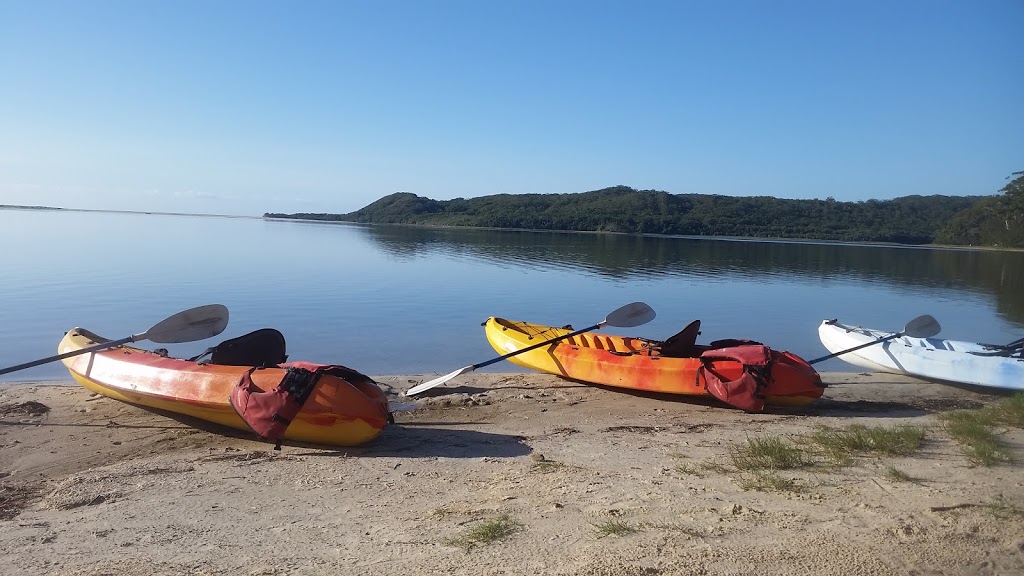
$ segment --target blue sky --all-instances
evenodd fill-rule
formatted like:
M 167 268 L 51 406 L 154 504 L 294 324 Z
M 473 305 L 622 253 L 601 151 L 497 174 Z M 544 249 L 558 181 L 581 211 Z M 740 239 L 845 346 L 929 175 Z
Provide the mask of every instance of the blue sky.
M 89 208 L 260 215 L 265 212 L 349 212 L 398 190 L 438 199 L 508 193 L 577 193 L 619 184 L 669 192 L 860 200 L 918 194 L 995 194 L 1012 172 L 1024 169 L 1024 3 L 1019 0 L 839 1 L 453 1 L 100 1 L 0 0 L 0 203 Z

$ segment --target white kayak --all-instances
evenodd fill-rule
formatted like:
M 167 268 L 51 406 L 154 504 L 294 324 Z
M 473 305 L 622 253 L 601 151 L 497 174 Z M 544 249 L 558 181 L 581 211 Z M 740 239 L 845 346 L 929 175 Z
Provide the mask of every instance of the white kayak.
M 1024 359 L 1020 348 L 1009 350 L 999 346 L 932 338 L 916 338 L 901 336 L 885 342 L 842 354 L 837 357 L 857 366 L 874 370 L 907 375 L 934 380 L 1011 390 L 1024 390 Z M 888 336 L 893 333 L 860 327 L 844 325 L 834 320 L 825 320 L 819 327 L 819 337 L 823 345 L 833 354 Z

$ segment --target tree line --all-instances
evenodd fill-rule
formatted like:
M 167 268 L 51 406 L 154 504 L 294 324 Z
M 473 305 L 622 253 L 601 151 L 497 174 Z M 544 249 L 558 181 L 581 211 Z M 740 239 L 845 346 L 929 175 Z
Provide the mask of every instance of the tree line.
M 889 200 L 839 201 L 832 198 L 799 200 L 760 196 L 750 197 L 692 194 L 679 194 L 617 186 L 589 192 L 566 194 L 507 194 L 439 201 L 409 193 L 396 193 L 380 199 L 359 210 L 346 214 L 304 213 L 289 214 L 267 213 L 263 217 L 353 222 L 522 229 L 611 232 L 642 234 L 820 240 L 826 241 L 1024 247 L 1024 172 L 1017 172 L 1014 180 L 1001 190 L 1002 196 L 974 196 L 912 195 Z
M 1024 247 L 1024 172 L 1015 172 L 1009 177 L 1011 181 L 999 191 L 1003 195 L 984 197 L 970 207 L 953 215 L 950 221 L 942 226 L 936 234 L 936 242 L 947 244 L 985 246 Z

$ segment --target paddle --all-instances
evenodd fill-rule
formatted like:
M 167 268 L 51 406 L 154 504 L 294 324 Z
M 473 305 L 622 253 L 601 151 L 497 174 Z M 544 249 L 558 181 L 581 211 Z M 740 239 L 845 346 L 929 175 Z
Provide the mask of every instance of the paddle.
M 981 344 L 986 351 L 984 352 L 969 352 L 970 354 L 987 357 L 1010 357 L 1024 351 L 1024 337 L 1004 345 L 990 344 Z
M 464 367 L 440 377 L 420 384 L 408 390 L 404 395 L 411 396 L 444 383 L 458 376 L 503 360 L 513 356 L 527 352 L 582 333 L 598 329 L 606 325 L 627 328 L 642 325 L 654 319 L 656 314 L 652 308 L 643 302 L 633 302 L 613 311 L 602 321 L 592 326 L 563 335 L 504 355 L 484 362 Z
M 1015 350 L 1021 348 L 1024 344 L 1024 338 L 1019 339 L 1004 345 L 992 346 L 1000 349 L 1007 350 Z
M 873 345 L 888 341 L 905 335 L 916 338 L 928 338 L 934 336 L 940 332 L 941 328 L 938 322 L 931 315 L 922 315 L 908 322 L 902 331 L 857 346 L 852 348 L 831 354 L 808 362 L 808 364 L 813 364 Z
M 180 312 L 161 321 L 144 332 L 123 338 L 98 344 L 73 351 L 1 369 L 0 375 L 75 356 L 118 346 L 122 344 L 146 340 L 158 343 L 175 343 L 190 342 L 215 336 L 224 330 L 228 322 L 228 311 L 225 306 L 218 304 L 201 306 Z

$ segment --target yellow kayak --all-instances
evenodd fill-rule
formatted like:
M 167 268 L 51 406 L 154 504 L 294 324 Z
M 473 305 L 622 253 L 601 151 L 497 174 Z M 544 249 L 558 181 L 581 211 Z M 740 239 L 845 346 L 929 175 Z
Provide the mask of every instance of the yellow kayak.
M 707 375 L 709 371 L 724 380 L 735 380 L 743 376 L 744 364 L 738 361 L 721 359 L 709 360 L 706 352 L 716 350 L 711 346 L 694 345 L 687 357 L 664 356 L 659 347 L 644 339 L 588 332 L 510 357 L 509 361 L 523 367 L 588 383 L 637 390 L 695 396 L 709 395 Z M 813 402 L 823 394 L 824 387 L 817 372 L 802 359 L 788 352 L 771 351 L 770 372 L 764 379 L 765 385 L 759 392 L 766 403 L 777 405 L 805 405 Z M 559 328 L 526 322 L 490 317 L 484 325 L 486 337 L 494 349 L 504 355 L 574 332 L 571 328 Z

